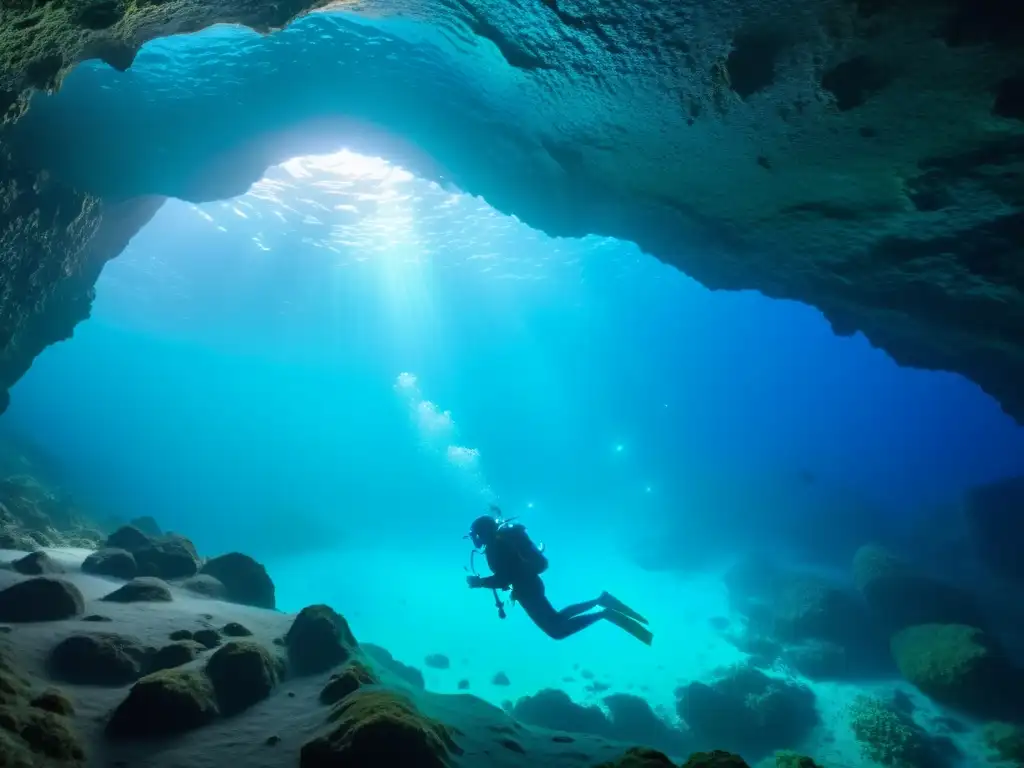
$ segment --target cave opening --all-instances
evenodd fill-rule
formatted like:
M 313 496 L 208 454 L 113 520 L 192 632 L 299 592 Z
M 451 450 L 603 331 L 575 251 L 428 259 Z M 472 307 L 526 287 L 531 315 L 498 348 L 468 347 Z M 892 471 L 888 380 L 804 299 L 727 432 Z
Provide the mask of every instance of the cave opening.
M 1004 544 L 1022 488 L 1024 441 L 1019 415 L 1013 263 L 1014 231 L 988 231 L 984 217 L 959 217 L 965 198 L 1011 200 L 1018 94 L 1004 83 L 995 109 L 988 90 L 962 110 L 1001 130 L 1003 154 L 941 156 L 889 145 L 913 132 L 884 120 L 893 84 L 855 57 L 822 76 L 821 35 L 794 34 L 792 56 L 771 40 L 726 35 L 705 47 L 688 31 L 653 57 L 668 72 L 685 36 L 690 80 L 671 90 L 617 58 L 634 27 L 650 37 L 669 21 L 630 25 L 545 2 L 534 25 L 501 17 L 508 9 L 447 8 L 444 24 L 323 14 L 264 37 L 232 27 L 147 44 L 129 66 L 85 63 L 4 133 L 0 169 L 18 168 L 22 207 L 53 219 L 16 271 L 34 297 L 2 315 L 12 400 L 0 423 L 0 518 L 6 543 L 40 542 L 11 523 L 45 508 L 75 530 L 41 530 L 69 580 L 130 520 L 149 543 L 116 556 L 170 582 L 170 610 L 209 631 L 251 621 L 266 649 L 289 643 L 291 612 L 323 602 L 345 613 L 370 665 L 409 685 L 410 701 L 436 703 L 459 737 L 476 731 L 508 699 L 531 760 L 556 743 L 601 762 L 589 736 L 653 744 L 675 755 L 724 745 L 754 762 L 781 747 L 823 752 L 847 723 L 818 722 L 813 703 L 843 712 L 865 679 L 904 692 L 886 637 L 862 636 L 879 561 L 932 598 L 988 589 L 987 568 L 1018 578 Z M 494 513 L 521 518 L 552 558 L 543 578 L 560 604 L 607 588 L 646 613 L 659 641 L 647 649 L 615 630 L 553 645 L 513 604 L 500 622 L 490 594 L 464 588 L 475 567 L 463 534 L 475 516 Z M 734 663 L 743 664 L 741 703 L 785 683 L 797 716 L 777 733 L 733 738 L 688 706 Z M 792 591 L 753 594 L 780 574 L 795 591 L 853 611 L 828 642 L 759 635 L 766 600 L 781 611 Z M 260 561 L 281 614 L 237 609 L 232 578 L 194 583 L 159 570 L 169 561 L 202 570 L 219 554 L 241 552 Z M 324 718 L 303 708 L 304 680 L 286 677 L 296 716 L 266 742 L 283 754 Z M 130 6 L 102 2 L 82 23 L 100 29 Z M 555 743 L 531 727 L 565 728 L 591 735 Z M 905 50 L 936 55 L 934 24 Z M 923 92 L 899 83 L 899 94 L 920 93 L 914 119 L 935 118 Z M 839 643 L 865 641 L 856 675 Z M 928 169 L 929 192 L 891 169 Z M 267 661 L 268 712 L 284 690 Z M 670 90 L 709 108 L 685 115 Z M 896 4 L 874 3 L 868 17 L 885 21 Z M 987 239 L 969 249 L 956 226 Z M 110 573 L 82 582 L 98 596 Z M 865 120 L 886 128 L 866 143 Z M 140 629 L 111 610 L 117 630 Z M 206 651 L 175 638 L 194 661 Z M 430 700 L 418 688 L 461 697 Z M 800 740 L 820 725 L 821 742 Z

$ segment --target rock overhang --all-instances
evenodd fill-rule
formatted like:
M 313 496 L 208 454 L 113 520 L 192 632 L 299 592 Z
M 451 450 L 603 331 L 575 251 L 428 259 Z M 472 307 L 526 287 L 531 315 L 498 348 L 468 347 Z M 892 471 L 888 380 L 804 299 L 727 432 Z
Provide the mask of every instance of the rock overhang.
M 20 162 L 108 201 L 155 194 L 202 200 L 242 194 L 270 163 L 339 143 L 396 160 L 420 175 L 451 183 L 553 235 L 602 234 L 629 240 L 715 289 L 758 288 L 768 296 L 801 300 L 822 309 L 838 333 L 861 332 L 903 364 L 963 372 L 996 397 L 1019 420 L 1024 414 L 1024 142 L 1022 14 L 997 14 L 993 3 L 772 0 L 674 4 L 533 2 L 496 5 L 466 1 L 457 5 L 364 3 L 368 17 L 317 14 L 273 36 L 203 34 L 173 57 L 159 44 L 122 79 L 100 68 L 85 69 L 56 99 L 40 99 L 7 136 Z

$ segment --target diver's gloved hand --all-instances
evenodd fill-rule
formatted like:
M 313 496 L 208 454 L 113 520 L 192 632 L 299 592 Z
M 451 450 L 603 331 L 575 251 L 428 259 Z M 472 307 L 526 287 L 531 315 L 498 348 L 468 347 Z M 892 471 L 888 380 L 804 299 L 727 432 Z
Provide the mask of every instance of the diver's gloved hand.
M 480 588 L 482 585 L 482 577 L 475 575 L 471 575 L 467 577 L 467 585 L 471 588 Z

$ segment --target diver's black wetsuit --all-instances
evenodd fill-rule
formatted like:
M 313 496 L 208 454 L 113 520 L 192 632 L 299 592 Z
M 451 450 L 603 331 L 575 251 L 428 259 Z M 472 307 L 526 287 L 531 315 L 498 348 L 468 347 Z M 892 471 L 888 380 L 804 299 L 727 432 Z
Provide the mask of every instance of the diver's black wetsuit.
M 491 589 L 512 589 L 512 598 L 520 604 L 534 623 L 550 637 L 557 640 L 566 638 L 588 627 L 604 617 L 601 613 L 585 614 L 600 605 L 599 598 L 556 610 L 546 596 L 544 584 L 541 577 L 529 571 L 510 540 L 499 537 L 486 547 L 485 556 L 493 575 L 480 579 L 480 586 Z

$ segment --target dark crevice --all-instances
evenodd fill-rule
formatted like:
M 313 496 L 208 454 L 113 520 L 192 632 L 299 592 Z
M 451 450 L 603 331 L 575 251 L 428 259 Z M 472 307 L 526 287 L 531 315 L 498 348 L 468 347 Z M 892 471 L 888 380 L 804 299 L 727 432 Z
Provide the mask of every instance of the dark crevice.
M 1013 46 L 1024 43 L 1024 4 L 1016 0 L 958 0 L 955 11 L 948 21 L 943 36 L 946 43 L 952 47 L 991 44 L 1006 46 Z
M 734 47 L 727 59 L 726 66 L 732 90 L 744 99 L 770 86 L 774 81 L 776 62 L 786 43 L 778 34 L 761 32 L 740 34 L 734 42 Z
M 891 76 L 886 70 L 866 56 L 861 55 L 841 63 L 826 72 L 820 81 L 823 88 L 833 94 L 839 111 L 848 111 L 864 104 L 871 96 L 885 88 L 891 81 Z
M 995 102 L 992 110 L 995 115 L 1024 121 L 1024 76 L 1017 76 L 1004 79 L 999 86 Z

